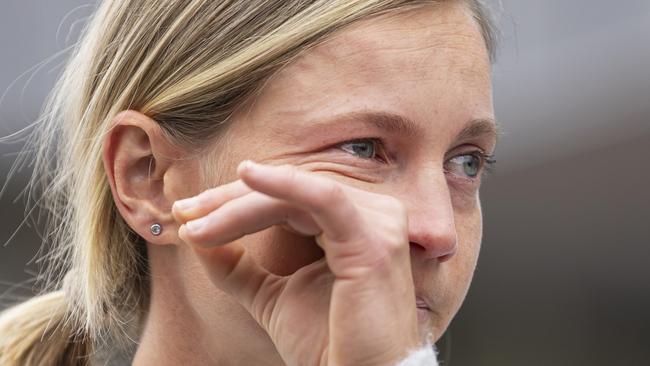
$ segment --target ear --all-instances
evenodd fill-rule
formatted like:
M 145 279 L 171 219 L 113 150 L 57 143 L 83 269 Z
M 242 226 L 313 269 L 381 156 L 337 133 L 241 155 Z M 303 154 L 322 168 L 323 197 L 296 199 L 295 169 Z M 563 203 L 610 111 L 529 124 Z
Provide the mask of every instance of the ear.
M 181 151 L 167 139 L 158 123 L 144 114 L 134 111 L 123 111 L 112 120 L 112 124 L 103 141 L 103 163 L 117 209 L 129 226 L 149 243 L 156 244 L 178 244 L 182 243 L 178 236 L 178 226 L 171 213 L 172 203 L 177 199 L 193 195 L 186 179 L 182 180 L 192 162 L 181 158 Z M 162 232 L 158 235 L 152 235 L 151 226 L 156 223 L 162 225 Z

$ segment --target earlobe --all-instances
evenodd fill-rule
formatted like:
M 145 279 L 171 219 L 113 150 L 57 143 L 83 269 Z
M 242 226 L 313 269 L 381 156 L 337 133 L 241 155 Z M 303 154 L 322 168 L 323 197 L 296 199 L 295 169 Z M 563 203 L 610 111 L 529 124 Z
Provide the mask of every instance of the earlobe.
M 165 184 L 174 184 L 173 180 L 169 178 L 169 173 L 174 167 L 174 163 L 178 150 L 166 139 L 157 122 L 145 115 L 135 111 L 123 111 L 113 119 L 110 130 L 106 134 L 103 141 L 103 163 L 115 204 L 120 214 L 130 227 L 148 242 L 155 244 L 175 244 L 180 243 L 177 233 L 177 226 L 171 214 L 171 207 L 175 197 L 166 197 L 166 193 L 175 191 L 165 188 Z

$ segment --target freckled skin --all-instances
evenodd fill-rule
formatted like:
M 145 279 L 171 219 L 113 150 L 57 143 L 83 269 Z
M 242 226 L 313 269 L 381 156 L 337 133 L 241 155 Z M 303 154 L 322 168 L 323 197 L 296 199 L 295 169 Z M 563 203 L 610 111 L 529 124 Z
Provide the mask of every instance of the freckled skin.
M 408 207 L 412 265 L 415 288 L 426 293 L 432 300 L 432 318 L 420 330 L 423 337 L 430 329 L 439 339 L 458 310 L 468 290 L 479 252 L 482 228 L 481 210 L 477 187 L 469 187 L 445 174 L 443 164 L 457 148 L 454 138 L 469 120 L 493 117 L 489 58 L 478 26 L 463 5 L 451 2 L 437 7 L 422 8 L 408 13 L 358 22 L 334 35 L 324 43 L 308 51 L 269 80 L 259 95 L 241 109 L 210 158 L 220 173 L 214 180 L 213 186 L 236 180 L 236 165 L 245 158 L 269 165 L 291 164 L 363 189 L 398 197 Z M 152 252 L 152 266 L 174 263 L 169 276 L 178 275 L 162 293 L 172 292 L 186 329 L 185 336 L 203 340 L 189 347 L 196 352 L 207 352 L 213 360 L 230 361 L 224 354 L 229 350 L 245 348 L 235 361 L 263 364 L 281 364 L 268 338 L 242 307 L 212 285 L 188 249 L 181 250 L 172 258 L 160 259 L 167 254 Z M 409 139 L 389 138 L 390 149 L 397 157 L 397 163 L 388 167 L 376 163 L 360 162 L 338 150 L 313 151 L 319 136 L 305 136 L 300 133 L 309 122 L 347 111 L 368 110 L 385 110 L 407 116 L 420 126 L 422 133 Z M 274 273 L 285 275 L 321 258 L 324 254 L 312 238 L 304 237 L 280 227 L 274 227 L 240 239 L 259 264 Z M 170 176 L 171 191 L 184 192 L 188 186 L 199 190 L 199 176 Z M 455 235 L 457 248 L 451 257 L 443 259 L 436 254 L 437 239 Z M 496 141 L 485 138 L 462 143 L 491 152 Z M 340 137 L 340 143 L 351 137 L 331 127 L 321 133 Z M 154 296 L 152 307 L 161 299 Z
M 246 145 L 228 146 L 229 154 L 271 164 L 295 164 L 302 156 L 286 158 L 282 155 L 288 150 L 283 135 L 302 119 L 314 119 L 344 110 L 384 107 L 399 111 L 422 123 L 426 134 L 409 146 L 410 163 L 401 173 L 376 186 L 358 184 L 367 189 L 396 196 L 411 205 L 418 221 L 435 220 L 435 216 L 426 216 L 444 203 L 434 200 L 442 195 L 450 196 L 454 211 L 454 221 L 459 243 L 456 255 L 442 265 L 418 257 L 417 251 L 413 251 L 414 278 L 440 299 L 439 317 L 436 322 L 439 334 L 448 324 L 464 297 L 474 269 L 481 239 L 481 212 L 477 195 L 469 201 L 451 189 L 442 194 L 434 191 L 448 190 L 441 171 L 442 161 L 454 135 L 466 121 L 474 117 L 489 117 L 493 115 L 488 59 L 481 36 L 475 24 L 467 21 L 468 14 L 461 7 L 446 5 L 436 11 L 424 11 L 357 25 L 315 49 L 274 77 L 254 103 L 243 112 L 242 117 L 229 132 L 234 136 L 246 136 L 249 145 L 255 145 L 254 141 L 263 141 L 267 148 L 252 154 Z M 305 260 L 316 259 L 321 255 L 320 250 L 306 239 L 275 229 L 246 238 L 248 247 L 254 248 L 261 263 L 273 271 L 289 273 L 301 267 Z M 268 240 L 281 246 L 268 250 Z M 273 125 L 272 140 L 268 136 L 268 125 Z M 307 169 L 317 169 L 317 164 L 311 164 Z M 355 184 L 354 180 L 344 179 L 349 184 Z

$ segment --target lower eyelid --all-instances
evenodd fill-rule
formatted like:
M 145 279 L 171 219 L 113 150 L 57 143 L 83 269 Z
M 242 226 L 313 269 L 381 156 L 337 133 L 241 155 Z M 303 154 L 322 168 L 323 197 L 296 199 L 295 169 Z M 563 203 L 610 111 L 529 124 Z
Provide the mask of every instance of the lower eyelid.
M 336 164 L 340 164 L 356 168 L 376 168 L 384 163 L 378 161 L 375 159 L 368 159 L 356 156 L 336 148 L 334 148 L 329 151 L 323 152 L 327 154 L 332 157 L 329 159 L 328 163 Z
M 445 174 L 451 175 L 456 178 L 453 179 L 460 181 L 460 183 L 465 184 L 477 185 L 480 184 L 483 173 L 484 175 L 483 169 L 481 169 L 476 177 L 474 178 L 469 177 L 465 176 L 460 176 L 448 170 L 445 170 Z
M 480 190 L 481 186 L 481 180 L 470 180 L 466 178 L 456 177 L 449 177 L 448 180 L 448 186 L 451 193 L 455 192 L 462 196 L 473 195 Z
M 340 142 L 333 146 L 333 148 L 343 152 L 348 155 L 356 159 L 364 160 L 372 162 L 380 162 L 385 164 L 390 162 L 390 157 L 388 156 L 384 142 L 379 138 L 361 138 Z M 350 152 L 342 149 L 341 146 L 357 142 L 369 142 L 373 143 L 375 151 L 376 156 L 373 158 L 365 158 L 361 156 L 357 156 Z

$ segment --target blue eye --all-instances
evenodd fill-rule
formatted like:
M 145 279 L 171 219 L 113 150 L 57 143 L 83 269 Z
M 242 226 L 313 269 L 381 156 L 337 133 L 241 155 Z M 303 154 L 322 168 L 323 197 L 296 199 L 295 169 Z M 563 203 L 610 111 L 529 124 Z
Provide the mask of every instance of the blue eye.
M 366 159 L 375 159 L 377 156 L 377 141 L 372 139 L 364 139 L 362 140 L 358 140 L 346 142 L 339 145 L 340 149 L 358 157 Z
M 489 156 L 479 152 L 470 154 L 460 155 L 452 158 L 448 161 L 446 171 L 473 179 L 477 178 L 480 174 L 485 164 L 492 164 L 496 161 L 492 160 Z

